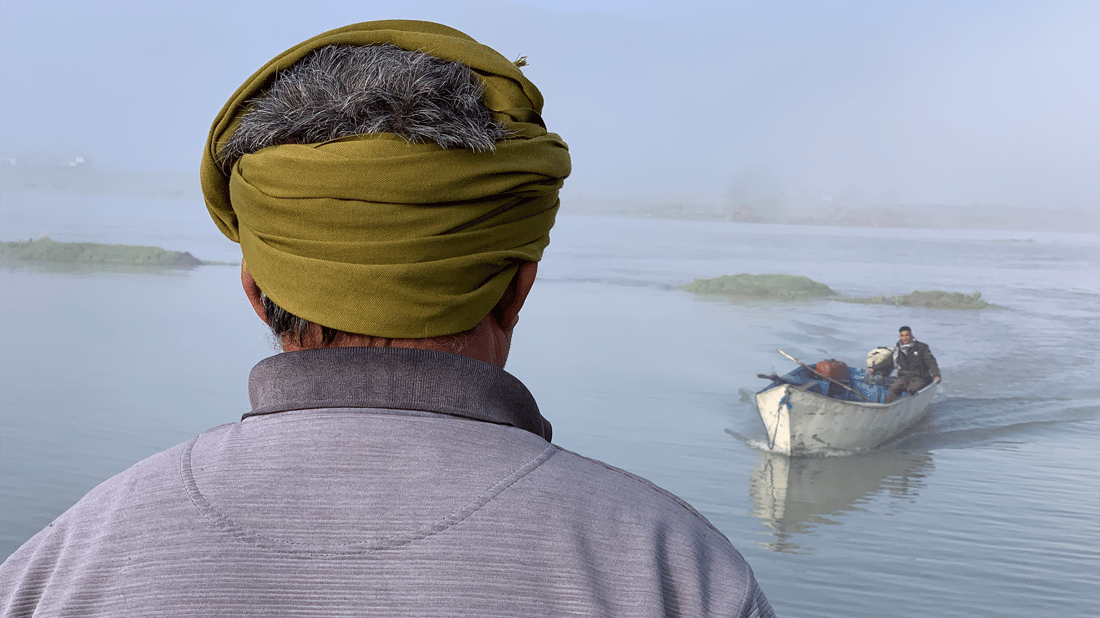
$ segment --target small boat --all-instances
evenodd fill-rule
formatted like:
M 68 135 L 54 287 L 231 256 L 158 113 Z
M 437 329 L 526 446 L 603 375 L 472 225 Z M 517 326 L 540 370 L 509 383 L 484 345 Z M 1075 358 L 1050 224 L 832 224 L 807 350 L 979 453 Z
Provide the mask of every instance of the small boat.
M 759 376 L 772 379 L 771 384 L 755 395 L 756 405 L 767 432 L 769 450 L 795 455 L 861 451 L 875 448 L 900 434 L 923 416 L 938 386 L 937 382 L 931 383 L 913 395 L 906 394 L 891 404 L 884 403 L 887 389 L 881 380 L 869 381 L 866 369 L 843 366 L 847 376 L 829 377 L 799 362 L 800 367 L 782 376 Z

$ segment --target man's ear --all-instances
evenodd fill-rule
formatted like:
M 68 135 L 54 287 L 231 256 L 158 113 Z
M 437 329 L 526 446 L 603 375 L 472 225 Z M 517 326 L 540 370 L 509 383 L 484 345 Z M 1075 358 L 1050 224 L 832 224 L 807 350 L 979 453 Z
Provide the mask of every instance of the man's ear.
M 537 272 L 537 262 L 524 262 L 519 268 L 501 299 L 493 310 L 501 327 L 509 331 L 515 327 L 519 320 L 519 313 L 522 308 L 535 280 Z
M 252 277 L 244 261 L 242 259 L 241 270 L 241 282 L 246 295 L 255 312 L 266 325 L 267 322 L 266 312 L 262 300 L 262 293 L 258 286 Z

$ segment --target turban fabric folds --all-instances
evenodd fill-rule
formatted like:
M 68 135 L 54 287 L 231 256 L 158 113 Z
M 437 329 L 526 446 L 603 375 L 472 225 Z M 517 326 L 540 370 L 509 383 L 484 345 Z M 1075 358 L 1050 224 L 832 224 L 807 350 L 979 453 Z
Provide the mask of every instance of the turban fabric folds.
M 249 271 L 263 292 L 287 311 L 316 323 L 345 331 L 383 337 L 420 338 L 463 332 L 475 326 L 499 301 L 521 262 L 540 260 L 559 204 L 557 193 L 570 170 L 569 150 L 560 137 L 547 131 L 541 118 L 542 95 L 513 62 L 456 30 L 428 22 L 382 21 L 358 24 L 324 33 L 281 54 L 247 80 L 219 112 L 208 137 L 201 166 L 201 182 L 208 210 L 221 231 L 240 245 Z M 317 144 L 279 145 L 245 155 L 226 172 L 217 159 L 218 149 L 234 132 L 251 101 L 269 89 L 276 76 L 315 49 L 329 45 L 376 45 L 385 43 L 467 65 L 484 86 L 483 100 L 494 119 L 503 123 L 510 134 L 492 153 L 442 148 L 434 144 L 412 144 L 397 135 L 381 134 L 348 137 Z

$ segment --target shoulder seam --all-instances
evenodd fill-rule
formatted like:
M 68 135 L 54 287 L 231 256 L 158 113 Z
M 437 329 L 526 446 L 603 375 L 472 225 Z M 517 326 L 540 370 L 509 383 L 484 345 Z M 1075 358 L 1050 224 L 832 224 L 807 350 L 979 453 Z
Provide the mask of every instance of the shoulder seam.
M 269 537 L 243 526 L 221 512 L 206 500 L 198 486 L 191 465 L 191 453 L 199 437 L 195 437 L 183 450 L 180 461 L 180 472 L 185 491 L 196 508 L 216 529 L 242 542 L 276 552 L 298 555 L 306 558 L 316 556 L 363 555 L 397 548 L 434 535 L 461 522 L 548 460 L 560 449 L 551 443 L 534 458 L 521 466 L 460 508 L 437 520 L 414 529 L 362 542 L 325 545 L 314 545 L 294 543 Z

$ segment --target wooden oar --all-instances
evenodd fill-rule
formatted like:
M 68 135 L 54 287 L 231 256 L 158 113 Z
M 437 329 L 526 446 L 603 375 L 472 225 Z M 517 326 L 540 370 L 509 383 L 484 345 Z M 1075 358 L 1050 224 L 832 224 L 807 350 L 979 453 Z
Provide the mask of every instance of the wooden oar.
M 841 387 L 857 395 L 866 401 L 872 403 L 877 403 L 858 391 L 840 382 L 820 373 L 815 369 L 803 363 L 792 356 L 779 349 L 777 351 L 789 359 L 810 371 L 817 376 Z

